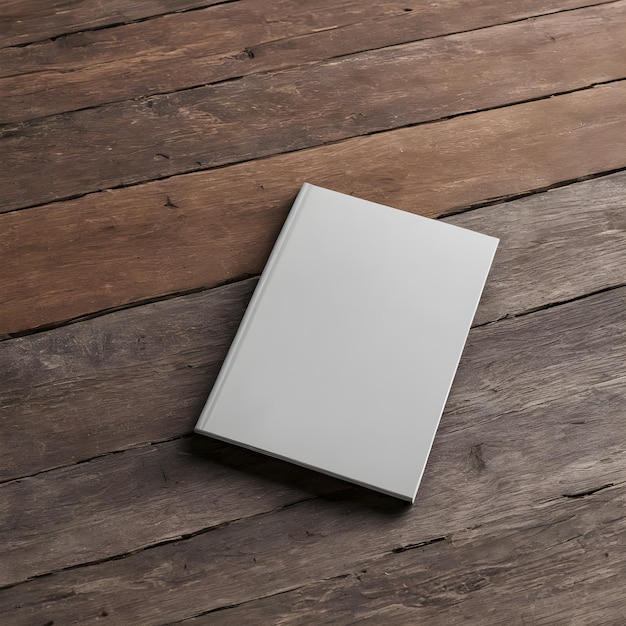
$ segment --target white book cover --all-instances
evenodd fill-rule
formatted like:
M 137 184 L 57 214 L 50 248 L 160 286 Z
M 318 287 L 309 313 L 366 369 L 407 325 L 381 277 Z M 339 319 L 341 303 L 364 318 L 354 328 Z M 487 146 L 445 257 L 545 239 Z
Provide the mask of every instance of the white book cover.
M 497 245 L 496 238 L 305 183 L 296 199 L 260 279 L 226 359 L 197 424 L 196 432 L 256 450 L 413 502 Z

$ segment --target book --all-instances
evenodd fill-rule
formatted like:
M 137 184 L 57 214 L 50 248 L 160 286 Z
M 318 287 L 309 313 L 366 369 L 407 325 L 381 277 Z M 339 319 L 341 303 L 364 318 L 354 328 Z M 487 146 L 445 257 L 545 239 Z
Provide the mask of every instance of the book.
M 195 432 L 259 451 L 412 502 L 413 503 L 499 239 L 306 183 L 301 188 L 264 269 L 218 377 L 195 428 Z

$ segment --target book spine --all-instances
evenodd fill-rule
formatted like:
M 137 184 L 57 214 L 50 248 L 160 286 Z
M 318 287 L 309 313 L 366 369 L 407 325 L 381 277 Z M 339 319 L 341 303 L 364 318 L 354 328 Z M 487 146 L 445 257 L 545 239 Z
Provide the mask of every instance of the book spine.
M 279 260 L 281 254 L 300 213 L 306 196 L 311 188 L 310 183 L 303 183 L 273 248 L 250 301 L 228 353 L 195 428 L 195 432 L 202 432 L 210 418 L 211 412 L 219 396 L 222 386 L 237 355 L 238 350 L 254 317 L 255 311 L 261 301 L 268 283 L 271 279 L 274 269 Z

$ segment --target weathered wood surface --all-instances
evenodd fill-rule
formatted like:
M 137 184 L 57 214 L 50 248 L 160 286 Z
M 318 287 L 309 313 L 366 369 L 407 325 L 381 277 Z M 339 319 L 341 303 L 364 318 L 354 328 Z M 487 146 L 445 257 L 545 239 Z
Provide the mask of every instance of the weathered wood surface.
M 26 335 L 0 342 L 0 587 L 0 623 L 37 626 L 68 623 L 155 624 L 363 623 L 384 624 L 622 624 L 626 606 L 620 583 L 625 575 L 626 395 L 626 172 L 626 157 L 625 2 L 450 0 L 434 3 L 269 0 L 120 2 L 11 0 L 0 5 L 0 45 L 26 44 L 0 51 L 4 120 L 24 120 L 1 128 L 0 275 L 0 333 Z M 259 272 L 301 181 L 305 180 L 495 235 L 502 240 L 414 507 L 300 468 L 189 434 L 257 280 L 214 287 Z
M 273 7 L 260 0 L 110 0 L 105 4 L 98 0 L 47 0 L 44 4 L 38 0 L 5 0 L 0 6 L 0 46 L 21 46 L 49 38 L 64 36 L 81 31 L 95 30 L 142 20 L 168 14 L 218 5 L 233 3 L 244 5 L 253 14 L 254 9 L 260 6 L 269 12 Z M 383 17 L 401 12 L 416 12 L 424 24 L 440 23 L 442 11 L 445 23 L 458 24 L 460 19 L 465 29 L 478 28 L 496 20 L 509 19 L 521 19 L 533 15 L 574 9 L 578 7 L 603 4 L 612 0 L 520 0 L 512 6 L 493 0 L 486 0 L 478 4 L 468 0 L 450 0 L 426 6 L 414 3 L 411 7 L 394 0 L 381 0 L 370 8 L 371 21 L 377 21 Z M 318 12 L 335 10 L 337 23 L 342 21 L 342 10 L 361 20 L 368 18 L 363 9 L 363 3 L 357 0 L 309 0 L 307 4 L 312 18 L 316 18 Z M 296 0 L 276 0 L 273 5 L 283 10 L 281 17 L 292 16 L 300 7 Z M 456 14 L 473 13 L 459 19 Z
M 287 623 L 309 623 L 312 617 L 328 615 L 315 623 L 352 623 L 348 615 L 379 618 L 374 623 L 407 623 L 408 616 L 433 619 L 437 624 L 478 623 L 500 624 L 507 619 L 525 615 L 527 624 L 569 623 L 607 623 L 606 617 L 619 615 L 624 603 L 618 587 L 626 569 L 623 545 L 624 517 L 618 514 L 624 505 L 623 487 L 606 490 L 584 500 L 564 500 L 546 504 L 531 515 L 533 523 L 519 517 L 453 530 L 429 539 L 447 538 L 420 549 L 396 553 L 398 535 L 415 538 L 409 519 L 396 509 L 379 502 L 351 503 L 327 498 L 291 507 L 280 513 L 254 519 L 262 535 L 256 538 L 249 522 L 238 523 L 180 543 L 149 550 L 124 559 L 55 575 L 0 593 L 0 611 L 16 625 L 46 623 L 47 619 L 100 623 L 105 615 L 112 624 L 138 623 L 163 624 L 202 612 L 218 602 L 236 604 L 248 582 L 257 585 L 258 595 L 280 586 L 274 597 L 253 602 L 221 615 L 214 613 L 198 623 L 280 623 L 281 617 Z M 374 519 L 377 529 L 360 562 L 357 553 L 346 553 L 346 545 L 362 543 Z M 314 582 L 321 570 L 330 574 L 328 582 Z M 336 550 L 334 557 L 323 549 Z M 403 532 L 392 534 L 401 525 Z M 336 523 L 328 523 L 332 513 Z
M 196 294 L 119 312 L 90 321 L 4 343 L 0 347 L 3 376 L 2 387 L 2 456 L 1 479 L 5 479 L 75 462 L 112 451 L 179 436 L 190 432 L 225 356 L 256 281 L 250 280 L 206 293 Z
M 76 200 L 0 216 L 0 292 L 5 294 L 0 320 L 0 335 L 16 332 L 179 291 L 207 287 L 260 271 L 298 189 L 303 180 L 432 217 L 475 203 L 534 190 L 599 172 L 626 167 L 626 151 L 620 138 L 626 136 L 626 81 L 576 93 L 417 127 L 347 141 L 333 145 L 133 187 L 91 195 Z
M 283 506 L 348 488 L 346 483 L 236 447 L 199 437 L 186 437 L 175 441 L 104 456 L 84 464 L 75 465 L 0 485 L 0 501 L 16 505 L 2 510 L 0 525 L 3 542 L 3 558 L 0 562 L 0 587 L 48 572 L 133 551 L 209 529 L 233 520 L 270 512 Z
M 292 151 L 352 137 L 545 96 L 624 77 L 626 73 L 626 1 L 599 7 L 538 18 L 534 29 L 524 22 L 471 32 L 369 52 L 282 71 L 253 75 L 211 86 L 48 117 L 0 129 L 0 147 L 6 163 L 0 174 L 5 210 L 190 171 Z M 575 56 L 570 52 L 579 40 L 584 45 Z
M 257 72 L 288 67 L 338 56 L 492 25 L 590 3 L 528 0 L 511 4 L 499 2 L 469 3 L 465 0 L 420 4 L 408 11 L 395 0 L 371 4 L 352 1 L 303 3 L 296 1 L 257 0 L 229 3 L 196 11 L 173 14 L 117 28 L 78 33 L 50 41 L 0 51 L 0 91 L 3 95 L 0 123 L 15 122 L 85 107 L 188 88 Z M 614 47 L 622 45 L 620 9 L 609 6 L 595 9 L 569 12 L 532 25 L 519 25 L 529 33 L 515 44 L 544 60 L 539 67 L 545 70 L 547 60 L 554 70 L 567 57 L 568 41 L 574 33 L 582 48 L 599 69 L 610 71 L 607 55 L 616 66 L 620 59 Z M 412 72 L 429 67 L 420 57 L 429 54 L 435 62 L 433 72 L 441 68 L 440 57 L 447 52 L 444 45 L 420 47 Z M 399 73 L 412 68 L 406 62 L 397 69 Z M 546 32 L 550 33 L 553 45 L 546 47 Z M 605 36 L 597 37 L 597 28 L 605 30 Z M 577 67 L 586 68 L 582 58 Z M 457 51 L 469 57 L 467 49 Z
M 216 4 L 221 0 L 107 0 L 106 4 L 99 0 L 47 0 L 43 3 L 39 0 L 4 0 L 0 5 L 0 46 L 21 45 L 31 42 L 85 30 L 123 23 L 166 13 Z
M 48 0 L 45 4 L 35 0 L 5 0 L 0 6 L 0 46 L 21 46 L 49 38 L 64 36 L 81 31 L 97 30 L 105 27 L 153 18 L 158 21 L 158 16 L 195 9 L 200 21 L 204 16 L 203 7 L 235 3 L 249 10 L 248 20 L 258 17 L 262 7 L 262 20 L 274 9 L 281 9 L 283 13 L 275 13 L 281 18 L 285 28 L 289 27 L 285 16 L 295 19 L 303 7 L 295 0 L 276 0 L 270 4 L 262 0 L 110 0 L 105 5 L 97 0 L 70 1 L 66 0 Z M 380 0 L 366 12 L 360 0 L 309 0 L 306 4 L 309 12 L 308 19 L 314 22 L 324 12 L 335 12 L 335 25 L 341 24 L 345 13 L 351 16 L 357 26 L 365 20 L 378 23 L 382 19 L 404 13 L 416 13 L 419 17 L 418 23 L 413 25 L 419 33 L 436 34 L 432 29 L 443 23 L 445 29 L 466 30 L 482 27 L 499 21 L 520 19 L 539 14 L 569 10 L 579 7 L 603 4 L 614 0 L 520 0 L 512 5 L 494 0 L 484 0 L 479 5 L 470 0 L 452 0 L 426 5 L 415 3 L 410 7 L 396 0 Z M 343 32 L 347 35 L 354 32 L 345 24 Z M 376 33 L 370 33 L 376 42 Z M 403 24 L 398 22 L 397 27 L 402 28 Z M 237 26 L 247 26 L 245 22 Z
M 514 315 L 536 309 L 550 303 L 563 302 L 587 293 L 626 284 L 626 172 L 571 185 L 503 204 L 498 204 L 448 217 L 443 221 L 498 237 L 501 241 L 473 324 L 482 324 L 509 315 Z
M 399 527 L 374 530 L 366 542 L 370 551 L 385 545 L 390 549 L 461 529 L 529 513 L 529 508 L 611 483 L 618 485 L 626 480 L 623 455 L 626 424 L 624 415 L 626 362 L 626 287 L 473 331 L 440 428 L 417 503 L 413 509 L 384 497 L 382 506 L 403 515 Z M 233 545 L 227 554 L 236 558 L 243 541 L 238 533 L 253 533 L 258 523 L 251 517 L 310 498 L 315 493 L 328 494 L 345 489 L 345 484 L 302 469 L 285 470 L 286 464 L 221 444 L 195 444 L 185 439 L 106 457 L 0 486 L 0 501 L 17 503 L 4 513 L 1 527 L 13 529 L 4 542 L 5 565 L 0 565 L 0 584 L 12 584 L 32 576 L 133 551 L 207 529 L 227 521 L 238 520 L 232 531 L 197 539 L 199 552 L 206 555 L 213 538 L 221 543 L 215 554 Z M 334 510 L 325 515 L 322 504 L 316 504 L 318 529 L 310 535 L 291 537 L 283 547 L 288 551 L 264 557 L 284 560 L 298 542 L 319 543 L 315 549 L 327 555 L 324 567 L 334 567 L 350 556 L 336 550 L 337 534 L 324 526 L 337 523 Z M 284 531 L 278 516 L 272 534 L 289 534 L 292 523 Z M 271 594 L 290 584 L 291 572 L 286 573 Z M 444 527 L 438 513 L 454 500 Z M 216 577 L 207 570 L 202 602 L 207 600 L 208 583 Z M 358 558 L 369 558 L 378 554 L 365 551 L 361 542 Z M 320 570 L 314 580 L 343 572 Z M 357 502 L 368 498 L 366 490 L 355 489 Z M 202 568 L 222 566 L 210 558 Z M 307 513 L 296 514 L 305 529 Z M 230 597 L 224 604 L 246 599 Z M 336 496 L 345 507 L 349 499 Z M 217 607 L 195 604 L 204 610 Z M 269 538 L 259 537 L 260 545 Z
M 312 616 L 318 624 L 374 623 L 404 626 L 415 623 L 442 626 L 472 623 L 499 626 L 504 623 L 542 625 L 564 624 L 618 624 L 623 610 L 622 582 L 626 574 L 626 552 L 623 541 L 626 530 L 626 518 L 618 513 L 626 504 L 623 483 L 621 488 L 599 493 L 588 500 L 552 505 L 535 513 L 531 524 L 513 520 L 481 527 L 461 529 L 415 552 L 390 553 L 352 568 L 347 574 L 258 600 L 183 621 L 185 625 L 310 624 Z
M 0 440 L 0 454 L 5 460 L 0 471 L 2 481 L 90 458 L 109 452 L 190 433 L 254 287 L 255 279 L 197 294 L 193 294 L 123 311 L 0 344 L 0 368 L 4 373 L 0 402 L 0 417 L 4 436 Z M 626 283 L 626 252 L 624 223 L 626 196 L 626 174 L 617 174 L 503 204 L 486 207 L 446 218 L 447 222 L 484 231 L 502 239 L 475 322 L 479 324 Z M 23 454 L 11 454 L 19 446 Z

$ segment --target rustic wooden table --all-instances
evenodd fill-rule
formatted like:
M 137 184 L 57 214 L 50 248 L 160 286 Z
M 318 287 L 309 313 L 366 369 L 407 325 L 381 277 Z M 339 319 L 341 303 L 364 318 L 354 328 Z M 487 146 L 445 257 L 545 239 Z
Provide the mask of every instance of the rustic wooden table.
M 626 624 L 626 0 L 442 0 L 436 3 L 340 0 L 110 0 L 14 0 L 0 4 L 0 377 L 0 623 L 9 625 L 118 624 Z M 497 236 L 501 243 L 414 506 L 237 448 L 190 434 L 292 200 L 304 180 Z

